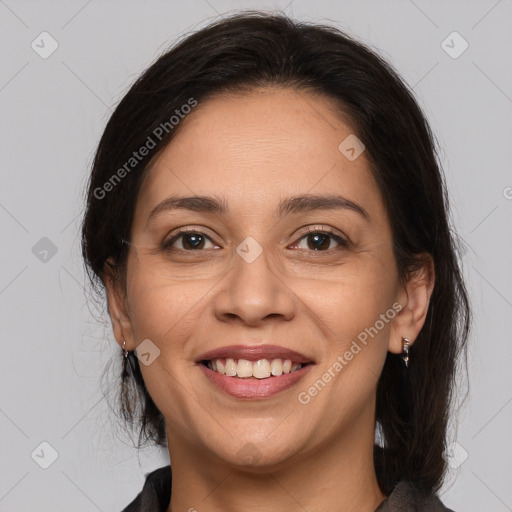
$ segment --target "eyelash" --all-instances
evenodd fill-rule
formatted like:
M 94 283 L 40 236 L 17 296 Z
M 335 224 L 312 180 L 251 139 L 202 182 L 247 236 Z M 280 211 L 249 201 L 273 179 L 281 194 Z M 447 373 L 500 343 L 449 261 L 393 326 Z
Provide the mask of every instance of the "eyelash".
M 182 236 L 194 234 L 202 235 L 212 242 L 211 238 L 200 231 L 195 229 L 184 229 L 177 232 L 170 238 L 166 240 L 162 243 L 162 250 L 172 252 L 202 252 L 202 250 L 194 250 L 178 249 L 172 248 L 172 244 Z M 333 239 L 343 248 L 348 248 L 348 241 L 336 234 L 332 228 L 324 226 L 320 229 L 317 227 L 310 226 L 302 233 L 296 241 L 299 242 L 308 235 L 313 234 L 320 234 L 329 235 Z M 328 249 L 324 251 L 320 251 L 306 250 L 309 252 L 329 252 L 333 249 Z M 304 250 L 303 248 L 298 250 Z

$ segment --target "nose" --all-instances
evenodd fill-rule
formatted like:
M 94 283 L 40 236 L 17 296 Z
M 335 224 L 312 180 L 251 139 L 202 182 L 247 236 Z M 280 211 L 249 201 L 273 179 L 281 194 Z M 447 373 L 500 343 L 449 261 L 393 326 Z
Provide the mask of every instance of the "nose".
M 214 311 L 217 318 L 224 322 L 237 322 L 254 327 L 266 324 L 271 321 L 290 320 L 294 317 L 297 300 L 295 299 L 293 291 L 288 287 L 278 270 L 270 266 L 270 254 L 266 249 L 253 261 L 247 261 L 236 253 L 234 257 L 233 268 L 222 281 L 217 293 L 214 298 Z

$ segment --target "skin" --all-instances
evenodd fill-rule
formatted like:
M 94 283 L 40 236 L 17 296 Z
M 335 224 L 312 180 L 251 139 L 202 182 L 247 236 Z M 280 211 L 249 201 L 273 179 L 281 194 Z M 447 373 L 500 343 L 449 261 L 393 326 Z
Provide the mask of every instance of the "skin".
M 379 490 L 373 464 L 376 386 L 388 351 L 400 354 L 402 336 L 414 341 L 424 323 L 435 278 L 430 260 L 404 284 L 400 281 L 393 254 L 390 224 L 379 189 L 371 173 L 365 152 L 351 162 L 337 148 L 352 130 L 336 110 L 331 99 L 303 91 L 277 88 L 259 89 L 244 95 L 221 95 L 200 104 L 183 122 L 177 135 L 154 162 L 139 194 L 133 223 L 125 286 L 107 281 L 110 314 L 116 339 L 130 351 L 147 338 L 159 348 L 161 354 L 148 366 L 140 365 L 148 391 L 164 416 L 173 470 L 173 487 L 169 512 L 245 510 L 257 511 L 324 510 L 373 512 L 386 496 Z M 236 399 L 218 390 L 207 380 L 194 360 L 208 350 L 237 343 L 255 345 L 271 342 L 305 354 L 316 363 L 295 386 L 270 398 L 255 400 Z M 360 333 L 374 324 L 396 302 L 402 308 L 323 389 L 305 405 L 298 402 L 298 394 L 309 389 L 348 349 Z M 278 201 L 297 194 L 334 194 L 344 196 L 364 208 L 369 218 L 349 209 L 324 209 L 276 216 Z M 204 195 L 225 198 L 229 214 L 195 212 L 183 209 L 161 212 L 147 224 L 152 208 L 173 194 L 185 196 Z M 180 228 L 192 227 L 208 236 L 202 249 L 191 249 L 185 236 L 173 243 L 182 253 L 162 252 L 161 244 Z M 307 226 L 322 232 L 327 226 L 349 243 L 344 247 L 329 237 L 322 249 L 314 251 L 303 231 Z M 264 252 L 249 264 L 234 251 L 248 235 L 257 240 Z

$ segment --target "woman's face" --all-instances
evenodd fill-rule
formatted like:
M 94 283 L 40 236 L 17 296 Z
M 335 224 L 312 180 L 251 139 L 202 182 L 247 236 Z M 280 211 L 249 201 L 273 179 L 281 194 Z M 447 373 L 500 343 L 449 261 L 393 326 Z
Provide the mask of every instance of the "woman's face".
M 400 336 L 414 336 L 416 332 L 404 332 L 400 310 L 408 298 L 400 283 L 393 255 L 391 229 L 380 192 L 373 178 L 363 149 L 327 98 L 287 89 L 262 89 L 246 95 L 224 95 L 199 104 L 183 122 L 176 137 L 156 159 L 138 196 L 128 259 L 126 288 L 122 292 L 122 313 L 116 312 L 128 350 L 140 345 L 141 370 L 150 395 L 166 419 L 172 458 L 173 442 L 229 463 L 266 467 L 288 463 L 337 442 L 353 443 L 362 436 L 373 441 L 376 385 L 388 350 L 400 352 Z M 289 370 L 288 357 L 293 363 L 309 363 L 295 372 L 267 376 L 270 371 Z M 216 372 L 202 359 L 221 359 Z M 172 205 L 168 198 L 192 198 L 197 200 Z M 222 375 L 221 370 L 254 377 Z M 192 234 L 177 235 L 178 230 L 195 230 Z

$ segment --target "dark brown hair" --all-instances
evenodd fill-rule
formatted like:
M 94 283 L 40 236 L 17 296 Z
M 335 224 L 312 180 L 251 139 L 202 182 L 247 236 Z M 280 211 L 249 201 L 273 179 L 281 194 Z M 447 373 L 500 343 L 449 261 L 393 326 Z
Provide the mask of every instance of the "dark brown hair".
M 412 93 L 389 64 L 374 51 L 335 28 L 293 21 L 285 16 L 250 11 L 230 16 L 186 37 L 159 58 L 138 78 L 112 114 L 97 149 L 90 178 L 82 236 L 83 254 L 91 280 L 101 294 L 107 275 L 122 280 L 128 249 L 120 240 L 128 240 L 139 190 L 150 161 L 172 140 L 180 126 L 169 121 L 191 98 L 199 104 L 215 94 L 250 91 L 257 87 L 287 87 L 319 93 L 335 100 L 364 145 L 388 212 L 393 235 L 396 262 L 402 280 L 417 267 L 420 255 L 426 252 L 433 257 L 436 280 L 425 324 L 410 352 L 411 364 L 405 372 L 398 356 L 388 353 L 377 390 L 376 420 L 383 439 L 383 447 L 375 446 L 374 457 L 379 486 L 388 495 L 400 479 L 407 478 L 432 490 L 439 490 L 447 466 L 444 457 L 447 425 L 453 396 L 455 372 L 459 358 L 465 356 L 470 316 L 468 301 L 456 254 L 456 244 L 448 220 L 448 200 L 434 139 L 428 124 Z M 122 380 L 121 413 L 126 420 L 140 427 L 139 447 L 142 439 L 166 445 L 164 419 L 147 392 L 136 358 L 131 354 L 132 375 Z M 150 155 L 138 162 L 130 161 L 134 151 L 147 144 L 149 136 L 155 143 Z M 112 258 L 117 264 L 109 266 L 106 258 Z M 122 167 L 126 172 L 117 173 L 118 180 L 112 177 Z

